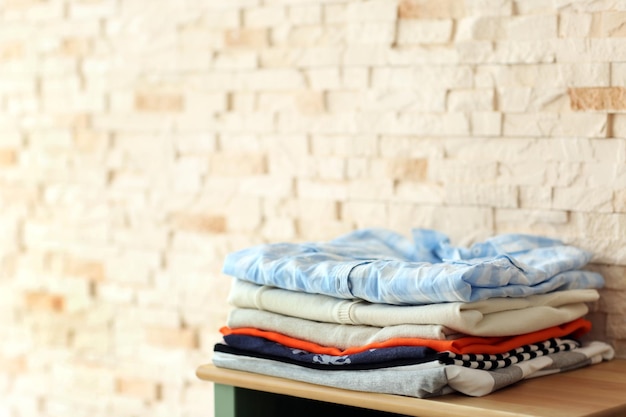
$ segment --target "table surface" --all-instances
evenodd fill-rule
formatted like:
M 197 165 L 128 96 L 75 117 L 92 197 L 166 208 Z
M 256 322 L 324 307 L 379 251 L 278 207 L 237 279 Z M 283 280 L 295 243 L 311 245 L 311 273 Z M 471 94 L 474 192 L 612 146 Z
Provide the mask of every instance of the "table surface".
M 364 408 L 413 416 L 459 416 L 478 415 L 487 417 L 500 416 L 543 416 L 547 417 L 618 416 L 626 416 L 626 359 L 616 359 L 573 371 L 522 381 L 484 397 L 471 397 L 459 394 L 453 394 L 427 399 L 421 399 L 394 395 L 360 392 L 329 387 L 245 372 L 218 368 L 211 364 L 200 366 L 195 373 L 200 379 L 220 384 Z

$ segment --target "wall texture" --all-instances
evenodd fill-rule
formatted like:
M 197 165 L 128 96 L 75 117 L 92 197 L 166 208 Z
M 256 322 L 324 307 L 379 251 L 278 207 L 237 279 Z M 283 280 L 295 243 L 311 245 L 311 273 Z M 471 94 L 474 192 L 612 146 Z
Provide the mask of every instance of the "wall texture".
M 612 342 L 622 358 L 626 351 L 626 1 L 498 0 L 225 0 L 0 0 L 0 416 L 206 416 L 212 412 L 211 386 L 195 380 L 195 367 L 208 361 L 227 313 L 229 278 L 220 274 L 222 258 L 230 251 L 264 241 L 328 239 L 358 227 L 381 226 L 408 233 L 411 227 L 432 227 L 448 233 L 458 245 L 502 232 L 528 232 L 557 237 L 595 252 L 593 269 L 603 272 L 608 282 L 592 315 L 595 336 Z

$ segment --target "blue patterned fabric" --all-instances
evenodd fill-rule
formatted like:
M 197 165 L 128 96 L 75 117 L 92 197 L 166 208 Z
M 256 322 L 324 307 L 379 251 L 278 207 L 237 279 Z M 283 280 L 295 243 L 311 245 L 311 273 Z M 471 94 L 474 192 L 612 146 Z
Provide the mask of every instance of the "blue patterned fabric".
M 293 348 L 260 337 L 232 334 L 224 336 L 225 343 L 230 349 L 221 344 L 216 344 L 214 350 L 223 351 L 234 354 L 238 349 L 240 354 L 260 357 L 268 359 L 280 360 L 313 368 L 329 370 L 366 369 L 400 366 L 436 361 L 439 357 L 437 352 L 430 348 L 422 346 L 400 346 L 377 349 L 370 349 L 357 353 L 337 356 L 310 352 L 301 349 Z
M 322 294 L 347 299 L 361 299 L 376 303 L 399 304 L 421 304 L 456 301 L 470 302 L 495 297 L 523 297 L 560 290 L 603 287 L 603 277 L 596 273 L 582 270 L 592 257 L 589 252 L 546 237 L 518 234 L 508 234 L 496 236 L 466 248 L 452 246 L 447 236 L 434 230 L 416 229 L 412 231 L 413 241 L 395 232 L 383 229 L 362 229 L 326 242 L 290 243 L 275 243 L 256 246 L 229 254 L 225 260 L 223 272 L 234 277 L 262 285 L 268 285 L 295 291 Z

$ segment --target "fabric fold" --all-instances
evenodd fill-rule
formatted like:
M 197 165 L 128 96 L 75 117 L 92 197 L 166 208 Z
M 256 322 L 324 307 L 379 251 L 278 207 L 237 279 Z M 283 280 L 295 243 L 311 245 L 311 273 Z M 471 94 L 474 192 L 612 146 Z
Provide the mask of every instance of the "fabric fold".
M 375 303 L 414 305 L 456 301 L 469 302 L 498 297 L 523 297 L 560 290 L 591 288 L 600 288 L 604 282 L 601 275 L 580 269 L 591 259 L 591 254 L 581 249 L 566 245 L 558 240 L 529 235 L 513 234 L 497 236 L 468 249 L 451 246 L 447 237 L 439 232 L 422 229 L 413 229 L 413 242 L 393 231 L 381 229 L 361 229 L 327 242 L 277 243 L 256 246 L 229 254 L 225 259 L 223 272 L 234 277 L 261 285 L 268 285 L 294 291 L 326 295 L 347 299 L 357 298 Z
M 392 367 L 429 362 L 436 360 L 443 364 L 463 366 L 476 369 L 496 369 L 505 367 L 541 356 L 574 349 L 580 345 L 574 340 L 554 338 L 541 342 L 522 346 L 501 354 L 488 355 L 470 354 L 460 355 L 449 352 L 437 352 L 432 349 L 421 346 L 400 346 L 366 350 L 362 352 L 337 356 L 310 352 L 305 350 L 290 348 L 281 344 L 260 337 L 232 334 L 224 336 L 224 344 L 217 344 L 214 350 L 230 353 L 242 354 L 255 357 L 278 360 L 317 369 L 324 369 L 330 371 L 352 369 L 372 369 L 386 367 Z
M 238 334 L 256 336 L 277 342 L 289 347 L 302 349 L 310 352 L 333 355 L 337 356 L 361 352 L 369 349 L 399 346 L 425 346 L 440 352 L 448 351 L 460 354 L 468 353 L 489 354 L 503 353 L 521 346 L 539 342 L 552 338 L 568 336 L 578 338 L 588 332 L 591 328 L 591 322 L 581 318 L 565 324 L 525 334 L 506 337 L 485 337 L 471 336 L 463 337 L 453 340 L 439 340 L 415 338 L 396 338 L 360 346 L 352 346 L 345 349 L 341 349 L 334 346 L 323 346 L 313 341 L 303 340 L 272 331 L 266 331 L 255 328 L 239 328 L 233 329 L 224 326 L 219 330 L 223 335 Z
M 572 370 L 610 359 L 614 356 L 614 351 L 608 344 L 601 342 L 591 342 L 590 344 L 570 351 L 560 352 L 534 358 L 502 369 L 490 370 L 473 369 L 454 365 L 443 365 L 436 361 L 398 367 L 363 370 L 339 370 L 331 372 L 325 370 L 313 369 L 291 363 L 254 357 L 243 354 L 236 354 L 217 351 L 213 352 L 213 363 L 219 367 L 257 373 L 320 385 L 359 391 L 402 395 L 420 398 L 427 398 L 444 395 L 455 391 L 472 396 L 483 396 L 523 380 Z
M 228 313 L 227 326 L 231 328 L 241 328 L 245 327 L 276 332 L 304 340 L 313 341 L 324 346 L 335 346 L 343 349 L 352 346 L 360 346 L 396 338 L 421 338 L 439 340 L 453 340 L 464 335 L 440 325 L 412 325 L 406 324 L 382 327 L 355 325 L 345 325 L 312 321 L 254 309 L 235 308 Z
M 594 341 L 585 346 L 566 352 L 562 352 L 540 357 L 503 368 L 492 371 L 488 371 L 453 365 L 445 367 L 446 378 L 450 387 L 457 391 L 470 396 L 483 396 L 524 379 L 529 379 L 569 371 L 593 364 L 612 359 L 614 355 L 614 351 L 612 347 L 603 342 Z
M 599 295 L 596 289 L 579 289 L 534 295 L 523 298 L 495 298 L 469 303 L 455 302 L 413 306 L 403 306 L 384 304 L 375 304 L 360 300 L 346 300 L 319 294 L 300 293 L 283 289 L 257 285 L 246 281 L 234 280 L 227 300 L 236 307 L 264 310 L 288 316 L 321 322 L 382 327 L 404 324 L 441 325 L 459 333 L 481 336 L 506 336 L 530 332 L 572 321 L 585 315 L 588 311 L 587 303 L 598 300 Z

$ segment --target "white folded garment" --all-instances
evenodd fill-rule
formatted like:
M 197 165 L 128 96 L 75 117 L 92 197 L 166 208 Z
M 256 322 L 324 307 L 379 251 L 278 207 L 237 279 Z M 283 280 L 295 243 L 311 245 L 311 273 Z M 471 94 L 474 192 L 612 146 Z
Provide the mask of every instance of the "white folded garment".
M 325 323 L 287 316 L 275 313 L 251 309 L 235 308 L 228 313 L 227 326 L 234 329 L 247 327 L 280 333 L 284 335 L 302 340 L 313 342 L 319 345 L 336 347 L 343 350 L 356 346 L 363 346 L 398 338 L 413 338 L 443 340 L 454 340 L 464 335 L 452 331 L 444 326 L 436 325 L 401 325 L 387 326 L 383 328 L 370 326 L 354 325 L 344 325 L 333 323 Z
M 294 317 L 321 322 L 382 327 L 405 324 L 436 325 L 445 326 L 455 332 L 479 336 L 509 336 L 527 333 L 562 324 L 584 316 L 588 311 L 587 302 L 596 301 L 600 296 L 595 289 L 576 289 L 529 296 L 524 298 L 494 298 L 470 303 L 458 302 L 430 304 L 415 306 L 405 306 L 371 303 L 360 300 L 346 300 L 318 294 L 301 293 L 267 286 L 261 286 L 241 280 L 233 280 L 228 301 L 236 307 L 263 310 Z

